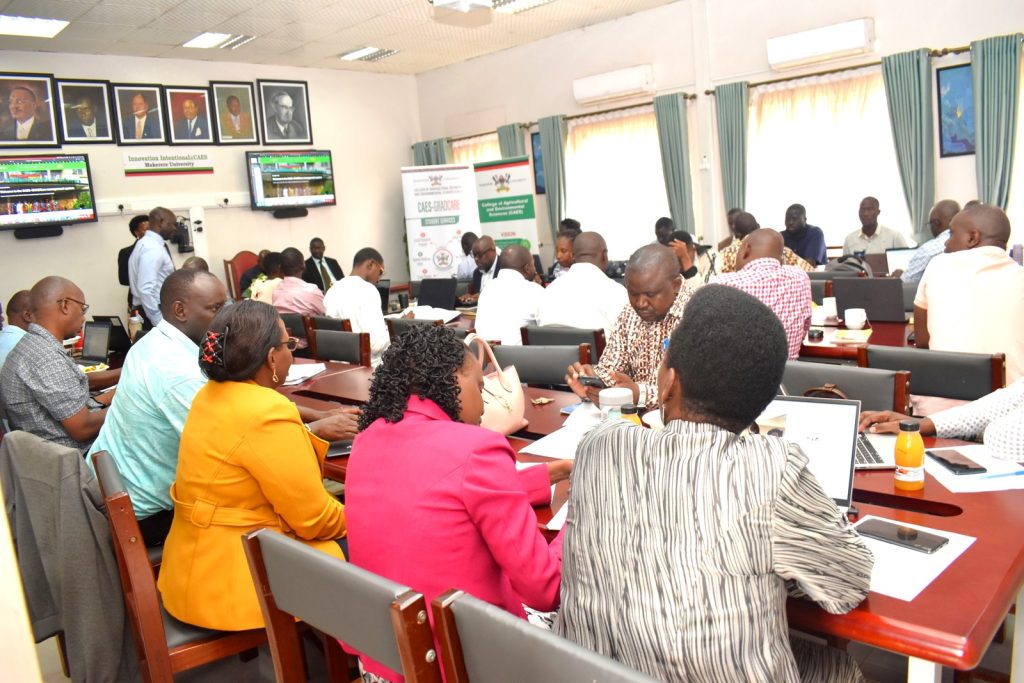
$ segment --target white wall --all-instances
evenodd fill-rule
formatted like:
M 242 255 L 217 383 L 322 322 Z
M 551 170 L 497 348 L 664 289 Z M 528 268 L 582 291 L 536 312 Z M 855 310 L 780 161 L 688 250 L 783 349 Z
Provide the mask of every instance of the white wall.
M 307 218 L 276 220 L 267 212 L 250 211 L 244 157 L 245 146 L 203 146 L 195 148 L 147 146 L 140 149 L 167 152 L 188 149 L 210 152 L 215 170 L 213 175 L 126 177 L 123 172 L 122 151 L 139 149 L 112 145 L 66 145 L 62 151 L 89 154 L 97 200 L 104 206 L 125 204 L 124 215 L 101 215 L 99 222 L 69 227 L 60 238 L 15 240 L 12 232 L 0 232 L 0 296 L 4 303 L 15 290 L 29 287 L 45 274 L 62 274 L 80 285 L 97 314 L 120 314 L 124 312 L 126 289 L 117 284 L 116 252 L 132 241 L 126 225 L 130 217 L 160 204 L 187 216 L 189 207 L 206 205 L 203 231 L 195 250 L 209 261 L 213 273 L 224 279 L 223 261 L 241 250 L 280 249 L 293 245 L 308 254 L 308 241 L 316 235 L 325 239 L 328 255 L 337 258 L 347 273 L 356 249 L 371 245 L 381 250 L 392 278 L 398 282 L 407 278 L 402 200 L 399 167 L 412 163 L 410 145 L 420 137 L 414 77 L 230 63 L 19 52 L 0 52 L 5 70 L 52 73 L 59 77 L 88 78 L 172 85 L 205 85 L 211 80 L 255 81 L 258 77 L 308 81 L 315 148 L 332 150 L 338 206 L 310 209 Z M 228 208 L 214 208 L 227 196 Z

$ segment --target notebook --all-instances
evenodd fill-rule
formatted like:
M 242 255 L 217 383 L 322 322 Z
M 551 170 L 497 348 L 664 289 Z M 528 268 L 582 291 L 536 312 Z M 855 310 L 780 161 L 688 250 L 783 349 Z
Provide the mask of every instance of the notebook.
M 864 308 L 869 322 L 905 322 L 907 314 L 904 307 L 902 280 L 890 278 L 836 278 L 833 282 L 833 293 L 836 299 L 837 312 L 840 318 L 844 317 L 844 311 L 851 308 Z
M 106 363 L 108 357 L 111 329 L 111 324 L 105 321 L 101 322 L 85 322 L 82 353 L 80 358 L 75 360 L 79 365 L 87 367 L 97 365 L 101 363 Z

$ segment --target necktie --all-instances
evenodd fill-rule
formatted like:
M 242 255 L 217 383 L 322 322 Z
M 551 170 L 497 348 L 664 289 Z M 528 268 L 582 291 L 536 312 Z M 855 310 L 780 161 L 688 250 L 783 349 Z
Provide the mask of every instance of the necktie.
M 332 281 L 329 273 L 322 260 L 320 262 L 320 272 L 324 285 L 324 291 L 329 290 L 332 285 Z
M 194 135 L 194 120 L 190 120 L 189 122 L 188 120 L 188 132 L 190 138 Z
M 17 129 L 16 136 L 16 140 L 26 140 L 28 136 L 28 130 L 19 124 L 16 124 Z
M 135 139 L 142 139 L 143 135 L 143 119 L 136 117 Z

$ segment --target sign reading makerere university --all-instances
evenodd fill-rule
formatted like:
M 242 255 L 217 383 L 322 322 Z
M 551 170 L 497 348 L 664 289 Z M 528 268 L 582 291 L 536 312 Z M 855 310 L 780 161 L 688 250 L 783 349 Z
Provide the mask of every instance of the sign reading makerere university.
M 133 151 L 125 151 L 123 154 L 124 172 L 126 176 L 214 173 L 213 164 L 209 154 L 188 152 L 172 153 Z
M 524 156 L 496 161 L 475 164 L 476 190 L 480 225 L 483 233 L 492 236 L 499 248 L 513 244 L 519 244 L 533 253 L 537 253 L 537 234 L 533 177 L 528 157 Z
M 438 166 L 405 167 L 401 169 L 411 279 L 417 281 L 425 278 L 454 277 L 463 254 L 460 243 L 462 235 L 467 231 L 480 232 L 473 168 L 468 165 L 442 165 Z

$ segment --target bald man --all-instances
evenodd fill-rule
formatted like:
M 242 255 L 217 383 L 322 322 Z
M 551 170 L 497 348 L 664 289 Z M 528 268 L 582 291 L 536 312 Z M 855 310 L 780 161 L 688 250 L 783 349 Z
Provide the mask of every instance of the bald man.
M 475 325 L 477 334 L 489 341 L 500 341 L 502 345 L 521 345 L 521 326 L 537 324 L 537 317 L 544 289 L 534 281 L 536 274 L 532 254 L 519 244 L 504 247 L 500 256 L 500 271 L 479 298 Z
M 732 231 L 736 237 L 735 241 L 720 252 L 721 263 L 719 269 L 721 273 L 735 272 L 739 269 L 736 263 L 742 240 L 748 235 L 761 227 L 753 215 L 744 211 L 740 211 L 732 218 Z M 800 257 L 788 247 L 784 247 L 782 258 L 785 265 L 795 266 L 805 271 L 813 271 L 813 266 L 807 261 Z
M 573 263 L 568 272 L 548 285 L 544 292 L 538 314 L 539 325 L 558 325 L 589 329 L 604 329 L 606 334 L 610 333 L 619 315 L 629 302 L 625 288 L 607 276 L 608 254 L 605 240 L 599 233 L 589 231 L 580 233 L 573 242 Z
M 862 252 L 866 254 L 884 254 L 888 248 L 904 248 L 908 245 L 905 238 L 901 233 L 878 224 L 878 217 L 881 212 L 878 198 L 869 196 L 863 198 L 859 206 L 858 215 L 862 227 L 852 232 L 844 239 L 843 254 L 856 254 Z
M 657 380 L 658 370 L 666 350 L 665 343 L 681 320 L 685 306 L 692 292 L 684 287 L 677 257 L 671 249 L 660 244 L 650 244 L 634 252 L 627 265 L 625 279 L 629 305 L 625 307 L 614 324 L 600 361 L 594 366 L 576 363 L 569 367 L 565 381 L 576 394 L 596 402 L 600 390 L 580 384 L 579 376 L 596 376 L 607 385 L 629 388 L 633 395 L 633 402 L 641 407 L 652 408 L 658 404 Z
M 720 275 L 713 282 L 736 288 L 757 298 L 772 310 L 780 320 L 786 332 L 789 359 L 796 359 L 810 323 L 812 294 L 809 277 L 805 272 L 798 268 L 781 264 L 785 238 L 778 232 L 771 229 L 759 229 L 750 233 L 743 239 L 736 261 L 737 272 Z
M 37 282 L 29 294 L 32 319 L 26 333 L 10 353 L 0 373 L 0 399 L 12 428 L 27 431 L 55 443 L 85 451 L 98 433 L 104 421 L 106 407 L 113 396 L 113 391 L 103 394 L 99 400 L 90 399 L 88 378 L 64 350 L 62 341 L 81 332 L 88 306 L 83 293 L 74 283 L 61 277 L 51 276 Z
M 7 305 L 7 320 L 0 333 L 0 368 L 1 370 L 9 353 L 24 335 L 32 321 L 30 302 L 30 294 L 28 290 L 22 290 L 17 292 L 12 296 Z
M 965 209 L 953 217 L 945 252 L 932 260 L 921 279 L 915 300 L 915 331 L 917 347 L 949 351 L 1006 354 L 1006 379 L 1008 384 L 1024 375 L 1024 270 L 1009 257 L 1006 248 L 1010 233 L 1010 223 L 1005 213 L 997 207 L 982 204 Z
M 164 207 L 156 207 L 149 213 L 149 228 L 137 242 L 129 260 L 129 276 L 132 305 L 143 315 L 143 330 L 149 330 L 163 319 L 160 309 L 160 290 L 164 281 L 175 269 L 165 240 L 170 239 L 176 230 L 176 215 Z
M 893 277 L 900 277 L 905 283 L 915 283 L 920 281 L 927 266 L 934 257 L 944 252 L 946 243 L 950 234 L 950 225 L 953 218 L 961 210 L 957 201 L 945 199 L 935 204 L 929 215 L 929 225 L 934 238 L 918 247 L 904 272 L 893 272 Z

